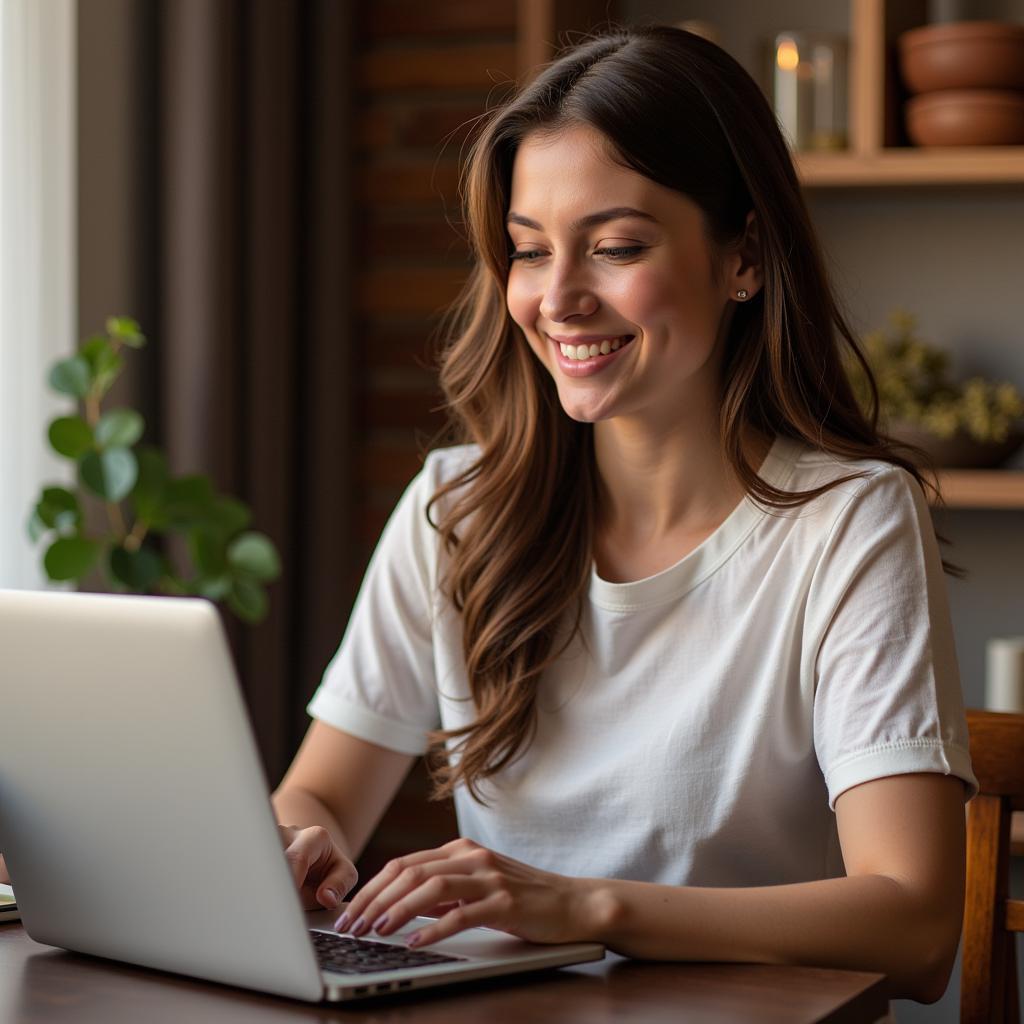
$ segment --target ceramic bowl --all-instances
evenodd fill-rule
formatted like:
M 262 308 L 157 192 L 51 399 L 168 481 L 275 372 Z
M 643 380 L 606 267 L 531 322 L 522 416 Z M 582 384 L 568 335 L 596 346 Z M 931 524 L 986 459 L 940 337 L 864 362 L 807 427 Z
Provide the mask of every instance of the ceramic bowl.
M 887 432 L 894 439 L 924 450 L 934 461 L 936 468 L 982 469 L 998 467 L 1007 461 L 1020 447 L 1024 439 L 1024 434 L 1012 433 L 1004 442 L 978 442 L 968 435 L 959 433 L 948 439 L 941 438 L 912 424 L 899 421 L 891 423 Z
M 905 103 L 907 134 L 915 145 L 924 147 L 945 146 L 995 146 L 1024 144 L 1024 93 L 986 89 L 976 90 L 951 90 L 914 96 Z
M 911 93 L 929 93 L 934 91 L 956 89 L 1024 89 L 1024 25 L 994 21 L 967 21 L 929 25 L 903 32 L 898 39 L 900 67 L 904 82 Z

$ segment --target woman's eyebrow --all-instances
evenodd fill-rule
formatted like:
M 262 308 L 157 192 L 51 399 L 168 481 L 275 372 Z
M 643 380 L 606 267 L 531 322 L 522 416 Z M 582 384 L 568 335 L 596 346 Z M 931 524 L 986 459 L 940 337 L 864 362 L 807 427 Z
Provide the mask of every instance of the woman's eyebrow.
M 570 226 L 570 231 L 579 231 L 599 225 L 612 220 L 629 217 L 644 219 L 654 223 L 659 223 L 653 215 L 631 207 L 617 207 L 589 214 L 573 222 Z M 506 219 L 507 224 L 518 224 L 536 230 L 544 230 L 538 222 L 519 214 L 510 211 Z

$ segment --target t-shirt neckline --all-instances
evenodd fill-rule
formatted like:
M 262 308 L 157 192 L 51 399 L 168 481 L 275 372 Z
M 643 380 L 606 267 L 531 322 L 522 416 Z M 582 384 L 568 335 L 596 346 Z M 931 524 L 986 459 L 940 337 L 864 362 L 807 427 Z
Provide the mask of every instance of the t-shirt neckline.
M 633 611 L 680 598 L 714 573 L 731 557 L 767 512 L 746 494 L 718 527 L 699 545 L 677 562 L 652 576 L 624 583 L 608 582 L 598 575 L 596 567 L 592 562 L 589 595 L 593 603 L 610 610 Z M 798 446 L 795 442 L 778 434 L 774 440 L 758 471 L 759 477 L 777 488 L 784 489 L 793 471 Z

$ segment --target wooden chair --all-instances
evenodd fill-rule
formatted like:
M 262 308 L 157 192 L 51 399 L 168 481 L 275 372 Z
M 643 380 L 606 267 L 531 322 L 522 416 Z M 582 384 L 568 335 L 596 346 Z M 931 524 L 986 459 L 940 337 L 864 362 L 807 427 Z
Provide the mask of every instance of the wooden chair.
M 972 764 L 980 786 L 979 794 L 968 804 L 966 885 L 961 974 L 961 1024 L 1019 1024 L 1015 932 L 1024 931 L 1024 901 L 1008 899 L 1010 864 L 1010 829 L 1012 812 L 1024 809 L 1024 714 L 967 710 Z

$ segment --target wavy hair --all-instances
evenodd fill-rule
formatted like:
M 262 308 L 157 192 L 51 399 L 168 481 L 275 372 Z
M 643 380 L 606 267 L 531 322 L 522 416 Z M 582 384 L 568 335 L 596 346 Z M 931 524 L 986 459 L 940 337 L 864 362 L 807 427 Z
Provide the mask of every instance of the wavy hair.
M 432 733 L 430 760 L 436 798 L 448 797 L 460 782 L 481 802 L 480 782 L 499 772 L 527 748 L 535 727 L 537 690 L 543 673 L 562 653 L 579 630 L 592 559 L 598 493 L 592 425 L 573 421 L 561 408 L 554 383 L 507 312 L 505 301 L 510 245 L 506 225 L 514 157 L 526 134 L 580 124 L 598 129 L 622 165 L 691 198 L 702 209 L 711 250 L 722 253 L 742 239 L 749 210 L 757 217 L 764 282 L 753 299 L 737 305 L 723 353 L 719 425 L 725 454 L 749 496 L 767 508 L 786 509 L 805 503 L 841 481 L 804 492 L 781 491 L 759 477 L 744 449 L 747 429 L 794 438 L 842 458 L 876 458 L 901 466 L 938 497 L 934 487 L 877 427 L 877 390 L 867 364 L 836 303 L 789 151 L 761 88 L 723 49 L 693 34 L 667 26 L 617 30 L 585 41 L 551 63 L 523 90 L 481 120 L 465 167 L 462 192 L 474 267 L 443 324 L 440 375 L 454 440 L 478 444 L 480 456 L 432 497 L 427 517 L 444 497 L 444 512 L 436 524 L 450 563 L 442 586 L 461 617 L 464 659 L 476 716 L 469 726 Z M 868 415 L 858 405 L 845 372 L 841 344 L 866 373 L 873 399 Z

